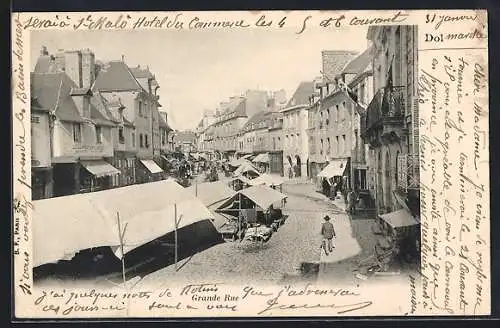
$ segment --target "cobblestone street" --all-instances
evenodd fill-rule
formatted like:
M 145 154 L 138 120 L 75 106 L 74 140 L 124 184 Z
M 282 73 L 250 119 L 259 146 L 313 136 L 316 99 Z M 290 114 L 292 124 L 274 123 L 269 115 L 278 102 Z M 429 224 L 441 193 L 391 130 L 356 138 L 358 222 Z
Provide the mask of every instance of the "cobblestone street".
M 349 218 L 342 209 L 334 205 L 324 196 L 316 192 L 314 186 L 310 183 L 286 181 L 282 190 L 289 196 L 283 213 L 289 217 L 267 243 L 263 244 L 246 242 L 227 242 L 210 248 L 178 263 L 178 270 L 172 265 L 146 276 L 141 283 L 148 284 L 161 284 L 173 279 L 180 282 L 206 281 L 210 280 L 231 283 L 249 282 L 263 284 L 274 284 L 299 279 L 300 273 L 299 269 L 302 263 L 319 263 L 321 255 L 320 245 L 321 241 L 320 231 L 323 217 L 327 213 L 332 217 L 338 237 L 336 252 L 341 255 L 332 255 L 342 259 L 342 254 L 353 256 L 361 251 L 356 238 L 351 236 L 351 232 L 371 234 L 370 228 L 364 229 L 352 229 Z M 369 225 L 369 220 L 360 220 L 358 225 Z M 338 272 L 339 278 L 348 272 L 343 270 Z M 331 262 L 334 258 L 321 260 Z

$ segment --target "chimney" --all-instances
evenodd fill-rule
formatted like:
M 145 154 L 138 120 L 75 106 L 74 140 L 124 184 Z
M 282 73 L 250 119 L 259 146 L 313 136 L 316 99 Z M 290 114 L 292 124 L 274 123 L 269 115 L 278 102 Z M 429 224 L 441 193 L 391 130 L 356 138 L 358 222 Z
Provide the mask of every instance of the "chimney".
M 83 87 L 82 72 L 82 53 L 79 51 L 67 51 L 64 53 L 65 71 L 66 73 L 73 81 L 79 88 Z
M 124 62 L 124 56 L 122 53 L 121 57 L 121 61 Z
M 89 49 L 85 49 L 82 53 L 82 65 L 81 63 L 82 68 L 81 73 L 82 71 L 82 87 L 86 88 L 90 88 L 93 84 L 95 80 L 95 75 L 96 71 L 95 64 L 95 56 L 93 52 Z
M 47 47 L 46 46 L 42 46 L 41 48 L 40 55 L 43 56 L 48 56 L 49 54 L 47 50 Z

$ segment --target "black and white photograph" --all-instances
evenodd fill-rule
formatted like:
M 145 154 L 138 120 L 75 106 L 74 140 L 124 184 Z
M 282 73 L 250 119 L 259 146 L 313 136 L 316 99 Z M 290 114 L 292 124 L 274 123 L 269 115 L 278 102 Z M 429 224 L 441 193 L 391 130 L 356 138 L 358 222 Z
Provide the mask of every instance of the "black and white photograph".
M 31 68 L 33 155 L 32 165 L 35 235 L 35 280 L 40 282 L 64 279 L 132 279 L 136 276 L 154 283 L 183 277 L 190 281 L 209 278 L 272 283 L 296 279 L 327 280 L 377 279 L 378 274 L 400 275 L 417 268 L 419 256 L 418 130 L 412 120 L 418 120 L 414 79 L 418 68 L 416 26 L 384 26 L 311 35 L 315 42 L 277 33 L 209 31 L 201 33 L 149 32 L 78 32 L 44 31 L 31 34 Z M 65 233 L 56 239 L 51 232 L 57 230 Z M 140 42 L 153 37 L 158 43 Z M 113 228 L 116 224 L 123 232 L 119 235 Z
M 32 278 L 33 288 L 43 290 L 36 301 L 48 315 L 84 315 L 88 312 L 124 310 L 124 302 L 106 306 L 98 304 L 111 296 L 103 291 L 116 289 L 145 304 L 151 315 L 188 316 L 191 308 L 210 316 L 236 315 L 238 304 L 251 297 L 263 304 L 251 315 L 300 315 L 297 308 L 320 310 L 322 315 L 363 314 L 363 308 L 385 308 L 356 289 L 373 285 L 408 296 L 401 303 L 395 295 L 387 304 L 397 303 L 402 314 L 415 312 L 422 288 L 424 305 L 433 303 L 437 310 L 448 309 L 446 286 L 460 282 L 450 282 L 449 272 L 463 267 L 429 260 L 451 256 L 470 260 L 467 276 L 484 263 L 464 255 L 463 248 L 437 245 L 444 240 L 457 242 L 465 229 L 456 222 L 481 207 L 464 205 L 465 193 L 480 192 L 458 185 L 470 171 L 459 171 L 458 162 L 471 166 L 473 157 L 460 154 L 458 132 L 467 139 L 459 104 L 457 118 L 444 109 L 462 88 L 472 95 L 472 82 L 482 79 L 480 67 L 454 51 L 445 56 L 429 49 L 417 20 L 403 21 L 406 14 L 395 11 L 380 19 L 349 18 L 340 28 L 312 28 L 314 19 L 307 16 L 297 24 L 272 28 L 239 28 L 248 22 L 241 20 L 222 23 L 217 16 L 191 14 L 188 20 L 175 13 L 148 14 L 143 20 L 116 15 L 104 22 L 99 18 L 74 19 L 72 23 L 91 28 L 39 28 L 44 23 L 25 16 L 24 24 L 32 29 L 26 42 L 24 75 L 29 76 L 29 105 L 31 152 L 31 202 L 18 201 L 17 210 L 31 207 L 29 265 L 24 273 Z M 288 298 L 297 295 L 331 295 L 343 298 L 284 305 L 278 299 L 286 294 Z M 445 195 L 450 190 L 465 188 L 459 203 Z M 174 286 L 181 288 L 180 295 L 191 302 L 177 302 L 171 291 Z M 240 286 L 239 292 L 221 293 L 221 286 Z M 60 308 L 49 303 L 59 297 L 68 301 Z M 439 276 L 443 300 L 437 301 L 436 290 Z M 158 301 L 150 301 L 150 291 L 161 291 Z M 277 295 L 259 288 L 278 286 Z M 120 28 L 120 19 L 135 28 Z M 78 302 L 95 298 L 90 307 Z M 74 288 L 84 292 L 68 292 Z

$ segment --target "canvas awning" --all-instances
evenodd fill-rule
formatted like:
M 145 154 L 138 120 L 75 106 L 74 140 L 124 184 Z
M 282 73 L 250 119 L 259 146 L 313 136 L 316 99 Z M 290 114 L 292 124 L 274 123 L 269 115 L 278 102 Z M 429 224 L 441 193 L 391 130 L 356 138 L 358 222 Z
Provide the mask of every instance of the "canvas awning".
M 140 160 L 142 164 L 146 167 L 149 172 L 153 174 L 163 172 L 163 170 L 152 160 Z
M 120 215 L 121 227 L 127 226 L 124 236 L 124 254 L 168 233 L 175 231 L 175 216 L 174 205 L 177 209 L 177 218 L 180 219 L 178 229 L 200 221 L 213 219 L 213 215 L 202 203 L 176 182 L 171 180 L 163 180 L 146 184 L 128 186 L 91 193 L 73 195 L 34 201 L 33 224 L 33 231 L 34 267 L 47 263 L 53 263 L 64 258 L 70 258 L 81 250 L 96 247 L 109 246 L 113 248 L 116 255 L 120 247 L 120 241 L 116 216 Z M 54 232 L 61 232 L 55 239 Z
M 161 155 L 161 158 L 166 161 L 168 162 L 169 160 L 165 155 Z
M 103 160 L 84 160 L 80 161 L 81 165 L 90 173 L 96 177 L 101 177 L 114 175 L 121 174 L 121 171 Z
M 238 176 L 233 178 L 232 177 L 229 181 L 232 183 L 233 181 L 238 180 L 246 184 L 252 185 L 251 184 L 251 180 L 243 176 Z
M 265 174 L 262 174 L 258 177 L 249 181 L 251 185 L 260 185 L 262 184 L 270 186 L 278 186 L 282 184 L 283 180 L 277 177 L 274 177 L 268 174 L 263 173 Z
M 417 220 L 405 209 L 401 209 L 396 211 L 385 214 L 383 214 L 379 215 L 380 218 L 386 222 L 393 228 L 397 228 L 417 225 L 419 224 Z
M 258 155 L 251 161 L 258 163 L 269 163 L 269 154 L 267 153 L 263 153 Z
M 240 194 L 248 198 L 258 206 L 264 210 L 269 208 L 272 204 L 283 201 L 288 196 L 267 186 L 261 185 L 256 185 L 239 191 L 230 199 L 226 201 L 218 207 L 219 210 L 223 210 L 229 206 L 238 198 Z
M 252 155 L 253 154 L 247 154 L 245 155 L 240 158 L 246 159 L 250 158 Z
M 251 172 L 255 173 L 256 175 L 260 175 L 260 173 L 257 168 L 255 168 L 252 164 L 248 163 L 244 163 L 244 164 L 240 166 L 235 170 L 233 174 L 236 176 L 238 176 L 244 173 Z
M 232 189 L 227 186 L 225 182 L 221 181 L 214 182 L 209 182 L 192 185 L 186 189 L 193 195 L 200 200 L 201 200 L 204 205 L 208 207 L 227 199 L 233 196 L 236 192 Z
M 316 176 L 320 177 L 331 178 L 337 176 L 341 176 L 343 175 L 346 168 L 347 160 L 345 159 L 341 159 L 343 160 L 333 160 Z

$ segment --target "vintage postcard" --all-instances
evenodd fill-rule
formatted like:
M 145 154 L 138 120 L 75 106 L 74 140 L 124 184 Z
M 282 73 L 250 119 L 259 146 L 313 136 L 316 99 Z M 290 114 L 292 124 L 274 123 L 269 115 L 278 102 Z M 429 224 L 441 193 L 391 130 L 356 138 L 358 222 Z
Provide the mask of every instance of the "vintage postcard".
M 15 315 L 17 319 L 239 317 L 471 315 L 490 315 L 490 259 L 488 37 L 487 10 L 388 10 L 380 11 L 138 12 L 12 13 L 13 184 L 13 243 Z

